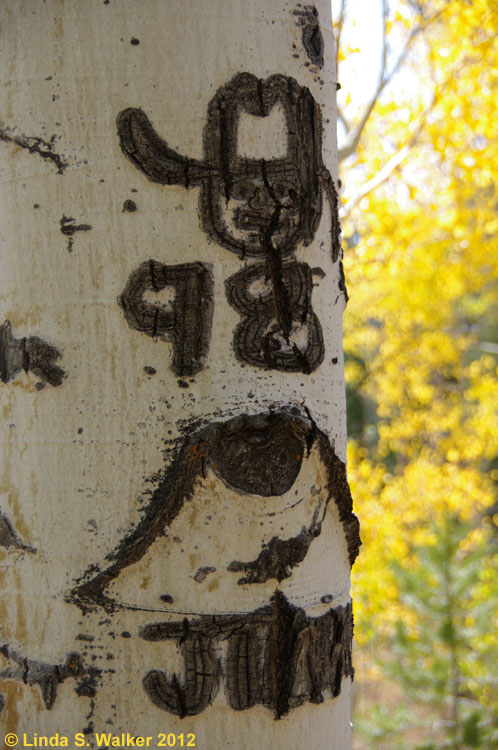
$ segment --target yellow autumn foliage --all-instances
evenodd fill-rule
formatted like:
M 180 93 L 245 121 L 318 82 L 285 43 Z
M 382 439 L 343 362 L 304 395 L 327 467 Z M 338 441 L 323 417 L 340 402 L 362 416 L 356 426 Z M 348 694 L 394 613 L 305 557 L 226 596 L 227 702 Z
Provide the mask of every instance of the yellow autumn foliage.
M 360 644 L 389 631 L 403 609 L 390 561 L 408 561 L 412 544 L 431 544 L 431 524 L 449 513 L 474 522 L 476 531 L 465 543 L 478 544 L 494 523 L 494 543 L 497 537 L 498 435 L 498 140 L 496 136 L 496 105 L 498 93 L 498 4 L 493 0 L 399 0 L 388 19 L 387 34 L 398 40 L 406 37 L 417 23 L 422 27 L 397 77 L 382 91 L 355 151 L 342 165 L 344 264 L 350 298 L 345 317 L 346 380 L 348 385 L 350 434 L 348 464 L 349 481 L 362 528 L 363 548 L 353 570 L 353 593 L 356 604 L 356 636 Z M 355 194 L 408 144 L 409 152 L 383 182 L 355 202 Z M 483 597 L 496 595 L 496 581 L 484 574 L 480 592 Z M 341 101 L 346 118 L 354 102 L 354 91 Z M 489 634 L 487 648 L 498 644 L 496 632 Z

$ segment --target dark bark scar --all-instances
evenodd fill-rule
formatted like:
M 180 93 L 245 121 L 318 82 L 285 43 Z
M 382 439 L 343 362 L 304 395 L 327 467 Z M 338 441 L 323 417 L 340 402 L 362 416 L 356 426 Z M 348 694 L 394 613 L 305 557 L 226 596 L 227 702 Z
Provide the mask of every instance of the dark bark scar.
M 297 21 L 302 30 L 302 42 L 311 63 L 321 69 L 324 64 L 324 42 L 319 23 L 319 15 L 315 5 L 306 5 L 300 6 L 292 13 L 299 18 Z
M 358 520 L 352 511 L 352 501 L 346 477 L 346 466 L 336 455 L 326 435 L 297 406 L 272 412 L 253 415 L 240 415 L 223 422 L 214 422 L 185 436 L 174 459 L 154 492 L 139 524 L 125 536 L 116 549 L 107 557 L 103 569 L 92 565 L 68 595 L 68 599 L 83 608 L 101 606 L 110 611 L 122 606 L 106 595 L 106 587 L 126 568 L 141 559 L 155 540 L 166 533 L 168 528 L 194 493 L 197 480 L 206 477 L 208 470 L 212 470 L 227 486 L 249 497 L 256 495 L 267 497 L 283 495 L 292 487 L 299 473 L 303 457 L 315 443 L 327 475 L 327 504 L 331 499 L 336 503 L 346 539 L 351 565 L 356 558 L 360 544 Z M 319 532 L 321 520 L 317 516 L 301 537 L 285 541 L 275 540 L 254 562 L 234 563 L 246 572 L 246 578 L 255 583 L 274 578 L 285 578 L 294 565 L 303 560 L 312 541 Z M 277 559 L 276 552 L 283 553 L 283 561 Z
M 44 382 L 55 387 L 61 385 L 65 375 L 64 370 L 56 365 L 55 361 L 61 358 L 61 354 L 56 348 L 37 336 L 31 336 L 17 339 L 13 336 L 11 324 L 7 319 L 0 327 L 0 379 L 3 383 L 7 383 L 15 378 L 21 371 L 32 372 Z
M 0 652 L 11 664 L 0 671 L 0 680 L 22 682 L 29 685 L 38 685 L 41 691 L 42 698 L 46 709 L 51 709 L 55 702 L 58 690 L 58 685 L 69 678 L 76 678 L 83 673 L 80 657 L 77 653 L 70 653 L 63 664 L 57 665 L 49 664 L 24 657 L 6 645 L 0 646 Z
M 68 165 L 59 154 L 55 152 L 54 147 L 57 136 L 53 135 L 48 142 L 39 137 L 33 136 L 16 135 L 12 129 L 8 128 L 4 128 L 0 130 L 0 140 L 7 142 L 13 143 L 18 146 L 29 151 L 29 153 L 36 154 L 42 158 L 50 160 L 57 168 L 57 172 L 62 175 Z

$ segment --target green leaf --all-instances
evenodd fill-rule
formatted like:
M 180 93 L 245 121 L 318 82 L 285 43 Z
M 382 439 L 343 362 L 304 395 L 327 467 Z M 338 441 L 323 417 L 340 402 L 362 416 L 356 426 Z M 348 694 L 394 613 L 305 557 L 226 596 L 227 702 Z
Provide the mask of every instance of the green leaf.
M 481 743 L 482 734 L 480 729 L 481 713 L 475 709 L 466 719 L 463 724 L 462 740 L 464 744 L 473 747 L 478 747 Z

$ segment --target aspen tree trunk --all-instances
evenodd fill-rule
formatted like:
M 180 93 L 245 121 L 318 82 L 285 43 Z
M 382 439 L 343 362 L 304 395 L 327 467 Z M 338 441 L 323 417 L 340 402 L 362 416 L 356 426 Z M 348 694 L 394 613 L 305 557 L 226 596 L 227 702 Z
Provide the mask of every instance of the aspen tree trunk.
M 5 745 L 48 746 L 91 747 L 138 746 L 194 746 L 201 749 L 304 748 L 346 750 L 350 742 L 349 702 L 352 624 L 348 577 L 360 542 L 345 475 L 345 410 L 340 322 L 346 298 L 341 265 L 336 193 L 335 66 L 330 6 L 323 0 L 313 6 L 267 0 L 3 0 L 0 11 L 2 43 L 0 360 L 3 448 L 0 508 L 1 600 L 0 719 Z

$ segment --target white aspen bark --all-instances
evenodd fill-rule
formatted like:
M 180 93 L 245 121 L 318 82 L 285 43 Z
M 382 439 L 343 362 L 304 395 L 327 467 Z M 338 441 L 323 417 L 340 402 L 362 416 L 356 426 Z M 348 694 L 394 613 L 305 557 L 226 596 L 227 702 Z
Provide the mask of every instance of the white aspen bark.
M 127 747 L 127 735 L 147 738 L 141 746 L 188 746 L 212 750 L 261 748 L 345 750 L 350 747 L 351 618 L 349 579 L 359 540 L 345 475 L 346 433 L 341 321 L 346 298 L 340 256 L 335 181 L 337 170 L 334 47 L 329 3 L 319 0 L 315 7 L 280 0 L 3 0 L 0 10 L 2 43 L 0 359 L 3 453 L 0 493 L 0 739 L 15 732 L 20 747 L 56 737 L 51 746 Z

